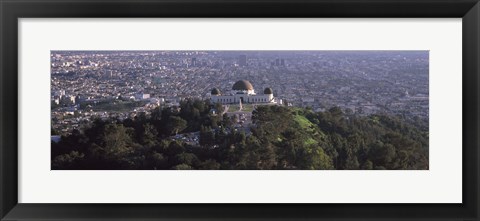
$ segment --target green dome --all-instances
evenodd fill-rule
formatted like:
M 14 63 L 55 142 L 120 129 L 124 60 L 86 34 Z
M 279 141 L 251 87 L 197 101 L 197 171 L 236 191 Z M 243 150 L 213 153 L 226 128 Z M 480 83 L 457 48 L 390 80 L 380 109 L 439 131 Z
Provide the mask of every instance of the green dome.
M 265 94 L 273 94 L 273 90 L 270 88 L 265 88 L 264 93 Z
M 212 95 L 220 95 L 221 93 L 219 89 L 215 88 L 213 88 L 211 92 Z

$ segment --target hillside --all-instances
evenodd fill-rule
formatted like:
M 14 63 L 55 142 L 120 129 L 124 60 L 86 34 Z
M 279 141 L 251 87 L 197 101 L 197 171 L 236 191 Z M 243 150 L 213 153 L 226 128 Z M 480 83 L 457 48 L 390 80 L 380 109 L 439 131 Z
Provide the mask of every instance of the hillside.
M 95 120 L 88 129 L 63 137 L 59 143 L 52 143 L 52 169 L 236 169 L 313 169 L 317 170 L 330 169 L 428 169 L 428 126 L 418 122 L 414 124 L 396 116 L 372 115 L 364 117 L 344 114 L 338 107 L 324 112 L 314 112 L 308 109 L 280 106 L 258 106 L 252 113 L 253 124 L 246 130 L 237 130 L 233 125 L 233 120 L 225 116 L 211 114 L 210 110 L 214 108 L 221 112 L 222 106 L 210 104 L 209 101 L 194 100 L 183 101 L 179 109 L 157 109 L 149 115 L 142 115 L 122 121 L 112 119 L 108 121 Z M 189 142 L 184 138 L 197 133 L 199 137 L 198 143 Z

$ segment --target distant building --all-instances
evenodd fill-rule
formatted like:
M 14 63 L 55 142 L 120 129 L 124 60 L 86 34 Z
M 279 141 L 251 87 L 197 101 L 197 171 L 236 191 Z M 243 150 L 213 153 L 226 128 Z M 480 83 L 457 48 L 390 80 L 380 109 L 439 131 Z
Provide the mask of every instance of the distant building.
M 58 96 L 60 99 L 64 97 L 66 94 L 65 90 L 60 90 L 53 92 L 52 96 L 53 95 L 54 96 Z
M 266 88 L 263 92 L 263 94 L 256 94 L 252 85 L 249 81 L 244 80 L 240 80 L 235 83 L 232 88 L 230 94 L 224 95 L 216 88 L 212 89 L 211 94 L 211 101 L 215 103 L 229 104 L 248 103 L 275 103 L 275 100 L 273 96 L 273 92 L 271 88 Z
M 67 103 L 71 104 L 75 104 L 76 100 L 76 96 L 71 95 L 73 96 L 68 96 L 66 100 Z
M 239 58 L 239 66 L 247 66 L 247 56 L 245 55 L 240 55 Z
M 303 97 L 302 100 L 302 102 L 307 103 L 312 103 L 316 100 L 314 98 L 308 97 Z
M 51 142 L 58 143 L 61 141 L 61 136 L 59 135 L 51 135 Z
M 60 103 L 60 97 L 58 96 L 54 96 L 53 102 L 57 105 L 61 104 Z
M 135 97 L 136 100 L 141 100 L 150 99 L 150 94 L 149 94 L 139 93 L 141 94 L 136 94 Z
M 196 65 L 197 67 L 197 60 L 194 56 L 191 60 L 191 66 L 195 67 Z

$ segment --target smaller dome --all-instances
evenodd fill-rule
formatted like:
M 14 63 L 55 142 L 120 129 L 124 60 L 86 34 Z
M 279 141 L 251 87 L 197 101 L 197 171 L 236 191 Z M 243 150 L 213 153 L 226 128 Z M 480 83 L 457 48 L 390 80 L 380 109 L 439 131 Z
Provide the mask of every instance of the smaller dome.
M 265 94 L 273 94 L 273 90 L 270 88 L 265 88 L 264 93 Z
M 211 92 L 211 95 L 220 95 L 221 93 L 219 89 L 215 88 L 213 88 Z

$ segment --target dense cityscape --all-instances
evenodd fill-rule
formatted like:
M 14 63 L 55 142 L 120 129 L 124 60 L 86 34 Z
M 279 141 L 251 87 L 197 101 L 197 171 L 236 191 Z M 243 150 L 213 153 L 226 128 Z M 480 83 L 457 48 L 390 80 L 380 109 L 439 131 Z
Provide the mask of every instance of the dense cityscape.
M 82 122 L 89 121 L 93 115 L 104 118 L 115 116 L 122 118 L 134 117 L 139 112 L 148 112 L 159 106 L 175 106 L 184 98 L 195 98 L 208 99 L 212 87 L 227 92 L 237 80 L 248 79 L 255 88 L 272 88 L 275 96 L 286 104 L 301 107 L 310 107 L 317 111 L 323 111 L 334 106 L 359 114 L 386 113 L 428 119 L 428 73 L 428 52 L 423 51 L 277 51 L 52 51 L 51 59 L 52 127 L 62 133 L 69 133 L 72 129 L 80 127 Z
M 429 75 L 429 51 L 51 51 L 51 83 L 52 169 L 58 169 L 428 169 Z

